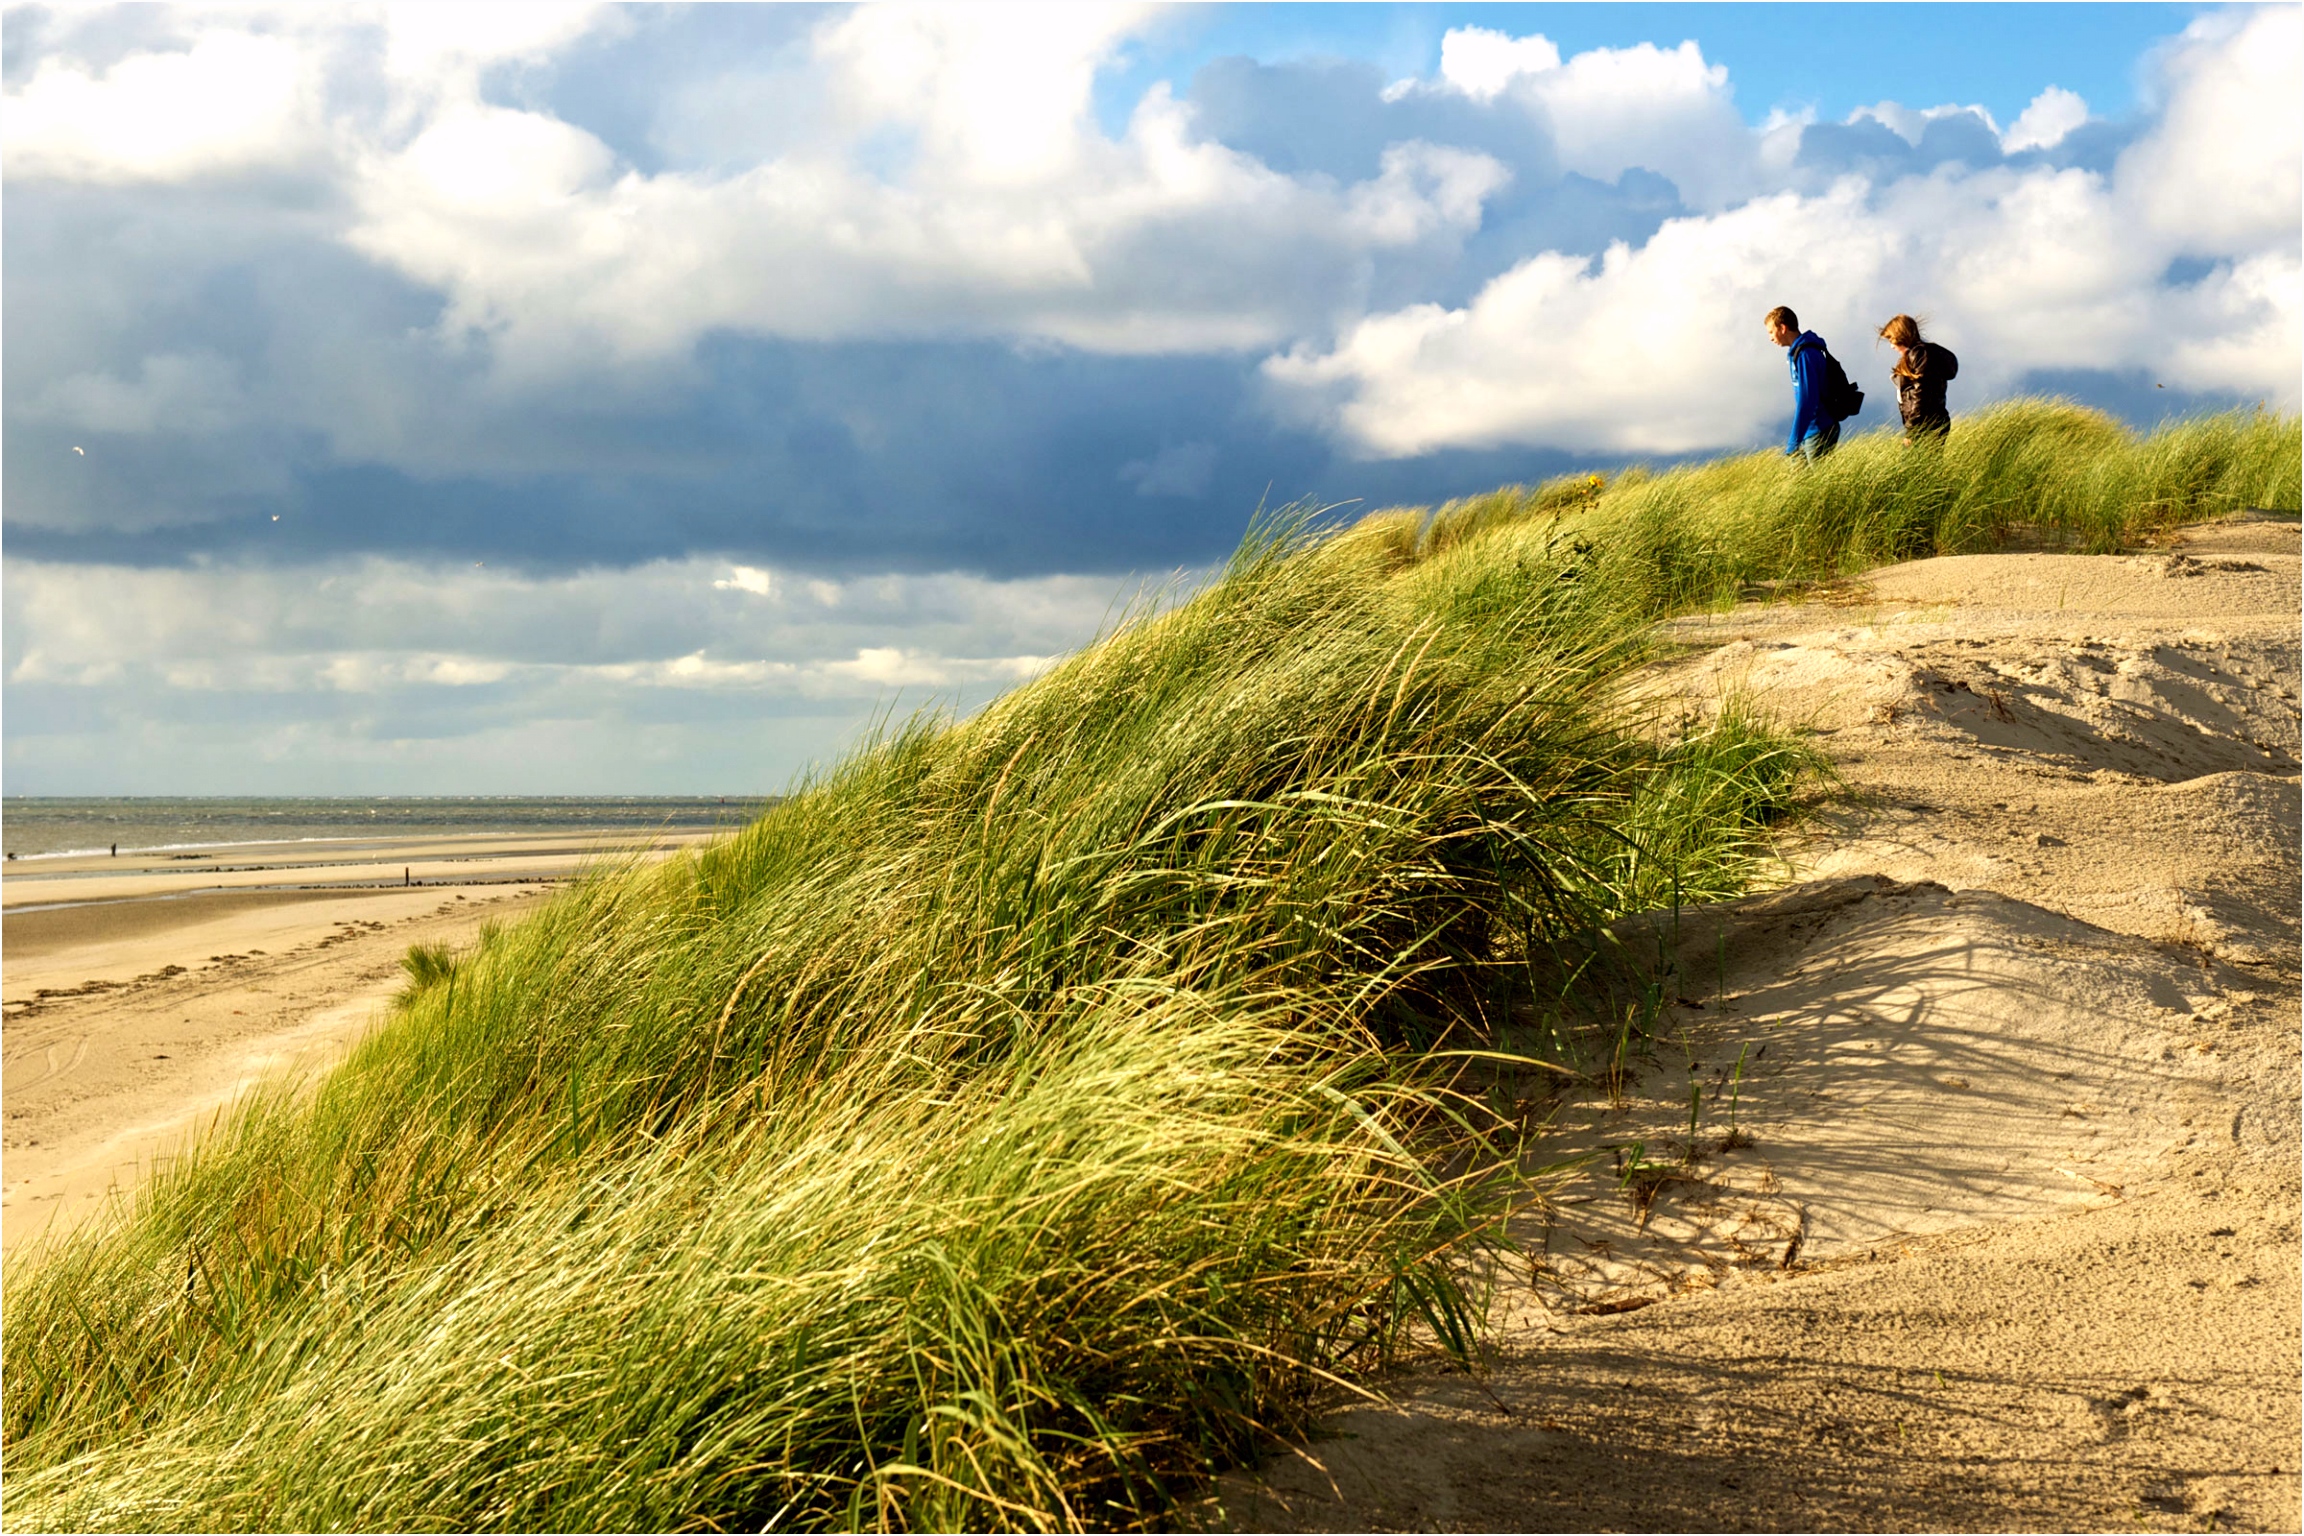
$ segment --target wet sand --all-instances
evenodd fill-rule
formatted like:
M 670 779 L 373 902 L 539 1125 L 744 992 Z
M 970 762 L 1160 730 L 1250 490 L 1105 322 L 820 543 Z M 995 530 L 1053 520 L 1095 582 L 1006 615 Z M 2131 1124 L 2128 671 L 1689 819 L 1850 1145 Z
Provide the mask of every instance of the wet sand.
M 0 1060 L 4 1060 L 5 1129 L 0 1134 L 0 1250 L 13 1255 L 45 1230 L 64 1231 L 102 1211 L 109 1193 L 128 1185 L 266 1075 L 309 1074 L 332 1064 L 379 1019 L 401 979 L 399 960 L 413 942 L 469 944 L 483 921 L 515 919 L 588 864 L 604 858 L 656 857 L 714 835 L 703 832 L 610 838 L 594 833 L 238 845 L 188 857 L 154 854 L 11 861 L 0 881 Z

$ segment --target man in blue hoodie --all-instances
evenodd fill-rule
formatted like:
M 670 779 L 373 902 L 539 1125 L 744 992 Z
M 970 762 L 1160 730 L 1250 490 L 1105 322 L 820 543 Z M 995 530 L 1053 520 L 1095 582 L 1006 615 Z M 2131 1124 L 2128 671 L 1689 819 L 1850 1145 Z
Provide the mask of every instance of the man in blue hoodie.
M 1820 336 L 1801 330 L 1795 312 L 1780 305 L 1768 312 L 1765 323 L 1774 342 L 1789 349 L 1789 361 L 1794 387 L 1794 415 L 1786 452 L 1812 463 L 1831 452 L 1839 441 L 1839 424 L 1826 406 L 1826 344 Z

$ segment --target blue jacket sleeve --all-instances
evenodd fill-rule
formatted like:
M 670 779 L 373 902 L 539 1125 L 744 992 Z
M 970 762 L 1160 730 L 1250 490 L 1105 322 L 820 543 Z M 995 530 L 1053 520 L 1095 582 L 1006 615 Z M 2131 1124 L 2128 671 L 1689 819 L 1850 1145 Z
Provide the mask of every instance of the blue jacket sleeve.
M 1797 453 L 1804 438 L 1827 424 L 1824 412 L 1824 344 L 1812 335 L 1805 335 L 1792 346 L 1790 362 L 1794 385 L 1794 415 L 1786 453 Z

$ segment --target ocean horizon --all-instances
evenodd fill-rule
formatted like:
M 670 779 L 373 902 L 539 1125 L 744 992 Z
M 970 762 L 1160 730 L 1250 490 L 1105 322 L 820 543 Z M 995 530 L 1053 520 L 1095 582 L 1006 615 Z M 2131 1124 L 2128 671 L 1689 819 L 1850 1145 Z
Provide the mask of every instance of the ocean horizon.
M 397 841 L 411 837 L 583 831 L 690 831 L 741 827 L 778 799 L 774 796 L 438 796 L 416 795 L 314 796 L 10 796 L 0 797 L 0 848 L 14 861 L 121 852 L 144 853 L 228 847 L 252 843 Z

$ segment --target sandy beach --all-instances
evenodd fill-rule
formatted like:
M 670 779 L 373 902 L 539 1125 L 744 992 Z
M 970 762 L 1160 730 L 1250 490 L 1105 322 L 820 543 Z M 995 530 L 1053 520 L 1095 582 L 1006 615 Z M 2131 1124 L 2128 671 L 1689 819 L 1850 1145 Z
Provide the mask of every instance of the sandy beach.
M 652 856 L 698 841 L 707 833 L 660 833 L 641 840 L 588 832 L 356 842 L 249 844 L 200 852 L 18 860 L 0 881 L 0 1020 L 4 1020 L 4 1189 L 0 1189 L 0 1245 L 11 1255 L 44 1231 L 66 1229 L 100 1212 L 106 1200 L 266 1075 L 323 1070 L 377 1021 L 401 979 L 400 958 L 413 942 L 468 944 L 484 920 L 511 921 L 588 863 L 605 857 Z
M 1621 1094 L 1532 1095 L 1545 1161 L 1574 1164 L 1515 1228 L 1532 1261 L 1494 1277 L 1499 1328 L 1490 1369 L 1471 1377 L 1432 1361 L 1386 1381 L 1381 1404 L 1338 1399 L 1329 1435 L 1226 1487 L 1217 1521 L 1270 1530 L 2297 1529 L 2299 1518 L 2298 525 L 2292 520 L 2241 520 L 2196 529 L 2172 548 L 2134 556 L 1996 555 L 1930 560 L 1879 571 L 1825 603 L 1747 607 L 1674 625 L 1682 649 L 1648 681 L 1666 703 L 1698 711 L 1740 691 L 1813 730 L 1854 796 L 1802 850 L 1782 887 L 1682 917 L 1661 939 L 1676 963 L 1675 1009 L 1660 1046 Z
M 1384 1402 L 1337 1400 L 1327 1436 L 1226 1485 L 1212 1519 L 1258 1529 L 2296 1528 L 2298 1512 L 2298 525 L 2261 518 L 2214 525 L 2144 556 L 1974 556 L 1893 567 L 1824 600 L 1683 620 L 1647 685 L 1676 708 L 1701 712 L 1743 693 L 1814 732 L 1849 789 L 1778 885 L 1650 934 L 1676 965 L 1670 1027 L 1619 1093 L 1530 1094 L 1546 1162 L 1568 1165 L 1514 1230 L 1527 1258 L 1495 1274 L 1497 1345 L 1482 1374 L 1417 1363 L 1381 1383 Z M 428 840 L 317 855 L 309 844 L 235 848 L 207 858 L 49 860 L 5 880 L 6 1248 L 82 1220 L 265 1073 L 321 1069 L 380 1018 L 411 942 L 468 943 L 484 920 L 512 921 L 603 849 L 595 839 Z

